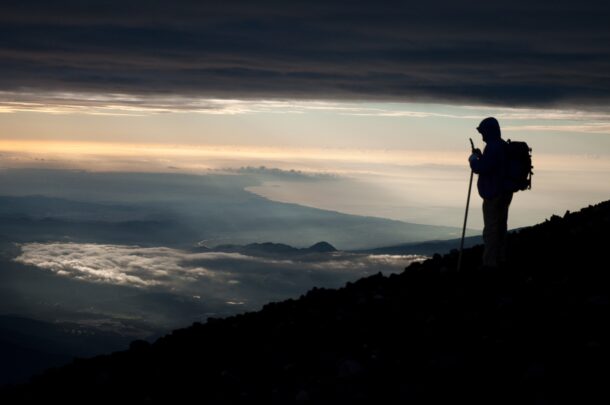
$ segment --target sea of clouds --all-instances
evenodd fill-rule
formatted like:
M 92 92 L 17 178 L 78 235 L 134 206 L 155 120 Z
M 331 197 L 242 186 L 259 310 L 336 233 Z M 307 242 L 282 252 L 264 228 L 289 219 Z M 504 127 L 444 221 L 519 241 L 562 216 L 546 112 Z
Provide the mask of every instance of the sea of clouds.
M 21 253 L 13 259 L 21 264 L 32 265 L 62 277 L 68 277 L 89 282 L 125 286 L 156 291 L 164 291 L 204 300 L 211 299 L 224 301 L 228 305 L 242 305 L 246 307 L 255 308 L 271 300 L 291 297 L 305 292 L 314 286 L 336 288 L 347 282 L 380 272 L 387 274 L 399 272 L 414 261 L 423 260 L 422 256 L 406 255 L 375 255 L 346 252 L 318 253 L 294 256 L 257 257 L 238 253 L 212 252 L 196 252 L 165 247 L 144 247 L 129 245 L 54 242 L 50 243 L 27 243 L 20 245 Z

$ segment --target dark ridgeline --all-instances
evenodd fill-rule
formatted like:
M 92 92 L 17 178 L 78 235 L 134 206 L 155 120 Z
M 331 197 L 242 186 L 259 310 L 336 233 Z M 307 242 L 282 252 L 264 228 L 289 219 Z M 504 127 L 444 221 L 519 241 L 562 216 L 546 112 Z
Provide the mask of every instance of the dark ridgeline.
M 210 321 L 179 330 L 150 344 L 142 341 L 133 342 L 129 350 L 74 363 L 45 373 L 28 385 L 1 393 L 10 402 L 106 403 L 119 399 L 128 403 L 182 403 L 191 398 L 200 403 L 232 403 L 242 400 L 281 404 L 304 399 L 323 404 L 365 400 L 372 403 L 418 403 L 457 402 L 495 404 L 610 403 L 610 392 L 607 388 L 610 375 L 609 335 L 610 307 L 610 275 L 607 264 L 610 201 L 524 229 L 510 236 L 511 261 L 503 273 L 481 274 L 474 270 L 479 265 L 483 247 L 477 246 L 464 251 L 463 273 L 455 273 L 456 252 L 408 267 L 401 275 L 367 277 L 338 290 L 314 289 L 298 299 L 268 304 L 260 311 Z
M 261 256 L 277 257 L 277 255 L 304 255 L 320 253 L 326 253 L 337 252 L 336 248 L 327 242 L 321 241 L 307 248 L 296 248 L 286 244 L 269 242 L 261 243 L 253 243 L 246 245 L 221 245 L 217 246 L 212 249 L 203 247 L 199 247 L 195 248 L 195 251 L 212 251 L 241 253 L 246 255 Z

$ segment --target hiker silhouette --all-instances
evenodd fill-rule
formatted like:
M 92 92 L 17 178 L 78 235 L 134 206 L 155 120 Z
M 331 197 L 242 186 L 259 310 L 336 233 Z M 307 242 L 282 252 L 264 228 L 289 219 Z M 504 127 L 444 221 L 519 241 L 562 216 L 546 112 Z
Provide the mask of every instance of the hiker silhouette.
M 483 200 L 483 217 L 484 221 L 483 238 L 484 243 L 483 266 L 489 268 L 496 268 L 505 264 L 507 257 L 507 224 L 509 207 L 513 197 L 513 192 L 506 187 L 507 143 L 501 137 L 500 125 L 496 119 L 491 116 L 481 121 L 477 129 L 486 145 L 482 153 L 477 149 L 469 156 L 469 161 L 472 171 L 478 175 L 477 187 L 479 194 Z

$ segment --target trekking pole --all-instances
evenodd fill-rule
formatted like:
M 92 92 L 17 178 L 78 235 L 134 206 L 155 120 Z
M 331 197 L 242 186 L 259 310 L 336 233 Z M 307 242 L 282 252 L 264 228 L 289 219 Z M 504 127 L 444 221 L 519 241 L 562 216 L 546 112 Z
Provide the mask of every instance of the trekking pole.
M 457 269 L 458 273 L 461 269 L 462 258 L 465 233 L 467 221 L 469 209 L 469 205 L 472 186 L 473 175 L 473 171 L 471 169 L 470 176 L 469 185 L 467 199 L 465 214 L 463 227 L 460 245 L 459 255 L 458 260 Z M 471 138 L 470 139 L 472 154 L 475 150 L 474 144 Z

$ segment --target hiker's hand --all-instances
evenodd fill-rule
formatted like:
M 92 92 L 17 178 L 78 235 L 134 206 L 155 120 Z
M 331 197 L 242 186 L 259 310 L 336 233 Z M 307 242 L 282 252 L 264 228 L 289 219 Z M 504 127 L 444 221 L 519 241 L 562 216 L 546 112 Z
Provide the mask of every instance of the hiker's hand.
M 472 153 L 475 154 L 480 157 L 482 154 L 481 150 L 479 148 L 475 148 L 477 149 L 474 149 Z
M 469 158 L 470 159 L 468 159 L 470 163 L 471 163 L 478 160 L 479 159 L 479 155 L 475 153 L 472 153 Z

